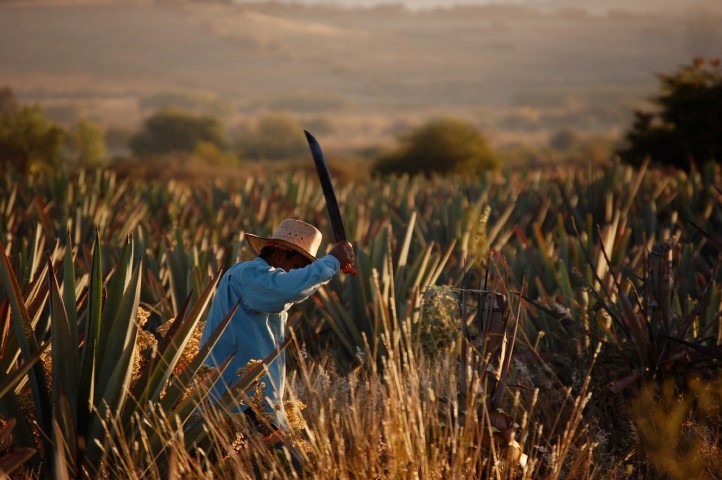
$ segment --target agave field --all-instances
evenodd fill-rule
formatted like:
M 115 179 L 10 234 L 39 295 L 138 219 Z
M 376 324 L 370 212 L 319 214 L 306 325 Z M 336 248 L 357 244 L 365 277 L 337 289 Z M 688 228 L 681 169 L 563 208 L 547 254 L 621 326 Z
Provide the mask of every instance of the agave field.
M 251 255 L 243 233 L 270 235 L 282 218 L 299 218 L 319 226 L 327 240 L 332 237 L 318 180 L 302 172 L 186 183 L 121 178 L 110 170 L 76 175 L 64 171 L 21 179 L 7 172 L 0 179 L 0 478 L 186 478 L 457 479 L 719 478 L 722 467 L 722 286 L 722 176 L 717 165 L 687 175 L 612 164 L 579 169 L 471 177 L 393 177 L 343 185 L 337 192 L 349 236 L 357 251 L 358 275 L 335 277 L 310 300 L 295 307 L 285 348 L 289 361 L 288 412 L 290 425 L 283 450 L 273 449 L 251 433 L 232 407 L 255 392 L 264 367 L 278 352 L 245 367 L 240 384 L 213 406 L 204 399 L 220 372 L 202 364 L 233 312 L 201 349 L 200 332 L 222 271 Z M 292 465 L 291 451 L 303 466 Z

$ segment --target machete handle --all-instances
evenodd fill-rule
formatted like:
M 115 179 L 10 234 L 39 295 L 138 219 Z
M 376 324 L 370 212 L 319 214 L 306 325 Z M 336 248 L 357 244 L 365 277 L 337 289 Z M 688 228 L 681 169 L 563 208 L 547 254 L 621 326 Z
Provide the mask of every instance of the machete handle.
M 344 266 L 343 265 L 342 271 L 343 273 L 353 275 L 351 276 L 355 276 L 357 275 L 357 271 L 353 264 L 348 264 Z

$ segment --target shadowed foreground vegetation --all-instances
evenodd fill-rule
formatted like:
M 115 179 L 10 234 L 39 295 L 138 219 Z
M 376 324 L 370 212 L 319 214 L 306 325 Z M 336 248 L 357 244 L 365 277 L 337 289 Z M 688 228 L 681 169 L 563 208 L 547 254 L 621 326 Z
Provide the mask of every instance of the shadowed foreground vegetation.
M 717 165 L 692 173 L 664 173 L 614 164 L 569 172 L 535 172 L 506 176 L 390 178 L 343 186 L 338 193 L 349 235 L 357 249 L 358 276 L 335 278 L 310 301 L 299 306 L 288 346 L 290 360 L 289 437 L 311 478 L 712 478 L 720 471 L 722 323 L 720 257 L 722 222 L 721 175 Z M 22 178 L 6 174 L 0 180 L 0 283 L 0 369 L 0 468 L 18 476 L 156 478 L 254 478 L 254 468 L 274 478 L 293 477 L 287 454 L 267 449 L 230 410 L 230 395 L 215 408 L 197 408 L 219 372 L 200 367 L 208 349 L 198 349 L 199 333 L 220 272 L 249 255 L 242 233 L 269 234 L 281 219 L 294 216 L 318 224 L 327 239 L 331 236 L 317 179 L 302 173 L 197 184 L 142 182 L 102 170 L 91 175 L 59 173 Z M 249 395 L 262 371 L 262 362 L 247 366 L 242 383 Z

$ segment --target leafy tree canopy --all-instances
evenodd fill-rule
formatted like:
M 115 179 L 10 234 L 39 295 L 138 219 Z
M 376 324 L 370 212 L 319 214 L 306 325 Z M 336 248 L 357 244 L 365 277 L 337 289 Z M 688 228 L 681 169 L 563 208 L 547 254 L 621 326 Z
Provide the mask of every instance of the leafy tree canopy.
M 173 109 L 158 111 L 146 120 L 141 131 L 132 137 L 130 141 L 130 147 L 135 155 L 143 156 L 176 152 L 194 152 L 200 144 L 205 143 L 213 144 L 220 149 L 226 148 L 226 138 L 223 126 L 219 120 L 212 116 L 201 116 L 189 114 Z
M 104 130 L 94 122 L 86 119 L 82 119 L 73 126 L 68 133 L 68 140 L 67 145 L 70 157 L 78 166 L 89 168 L 99 167 L 105 165 L 107 161 L 107 150 L 104 137 Z
M 418 128 L 399 136 L 399 147 L 394 151 L 380 158 L 374 168 L 379 173 L 408 173 L 412 174 L 437 172 L 442 173 L 471 173 L 499 169 L 501 162 L 489 146 L 485 137 L 474 125 L 463 120 L 452 118 L 442 118 L 430 121 Z
M 44 167 L 51 167 L 59 165 L 65 138 L 65 132 L 63 128 L 46 118 L 39 106 L 18 107 L 17 111 L 0 115 L 0 166 L 14 168 L 18 173 L 26 174 Z
M 633 165 L 639 165 L 647 158 L 656 163 L 681 168 L 687 170 L 694 164 L 698 165 L 710 161 L 722 162 L 722 70 L 719 59 L 706 60 L 697 57 L 691 65 L 684 66 L 674 73 L 657 75 L 660 81 L 660 93 L 653 100 L 658 107 L 658 112 L 636 111 L 634 123 L 625 136 L 625 145 L 618 151 L 622 160 Z

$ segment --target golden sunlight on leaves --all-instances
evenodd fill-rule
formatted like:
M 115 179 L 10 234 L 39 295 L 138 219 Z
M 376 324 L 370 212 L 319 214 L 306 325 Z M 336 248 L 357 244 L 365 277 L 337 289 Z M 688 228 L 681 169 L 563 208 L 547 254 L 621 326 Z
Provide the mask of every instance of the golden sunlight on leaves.
M 174 374 L 178 374 L 184 370 L 190 363 L 197 354 L 199 349 L 201 336 L 203 328 L 203 325 L 200 321 L 192 333 L 174 369 Z
M 139 306 L 136 321 L 138 328 L 138 334 L 136 346 L 136 351 L 133 357 L 133 364 L 131 382 L 135 382 L 141 378 L 143 370 L 154 354 L 157 347 L 157 341 L 154 335 L 143 328 L 147 322 L 150 316 L 150 312 Z
M 270 415 L 266 412 L 264 407 L 265 401 L 264 393 L 265 383 L 263 382 L 257 382 L 253 388 L 253 394 L 245 399 L 245 403 L 257 414 L 266 416 L 270 419 Z M 244 366 L 238 369 L 237 374 L 239 377 L 243 377 L 249 373 L 254 368 L 263 363 L 262 360 L 252 359 Z

